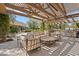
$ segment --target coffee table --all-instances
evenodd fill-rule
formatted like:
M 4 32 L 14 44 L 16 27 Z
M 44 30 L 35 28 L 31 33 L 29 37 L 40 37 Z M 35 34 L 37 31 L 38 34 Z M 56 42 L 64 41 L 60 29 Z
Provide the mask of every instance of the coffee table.
M 59 39 L 57 39 L 54 37 L 48 37 L 41 39 L 44 43 L 50 46 L 50 45 L 55 44 L 55 42 Z

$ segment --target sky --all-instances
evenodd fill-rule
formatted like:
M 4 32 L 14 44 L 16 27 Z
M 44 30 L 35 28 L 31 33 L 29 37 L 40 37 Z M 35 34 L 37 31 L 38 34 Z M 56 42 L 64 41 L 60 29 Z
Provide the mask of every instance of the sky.
M 16 15 L 16 20 L 23 23 L 27 23 L 30 19 L 27 17 Z

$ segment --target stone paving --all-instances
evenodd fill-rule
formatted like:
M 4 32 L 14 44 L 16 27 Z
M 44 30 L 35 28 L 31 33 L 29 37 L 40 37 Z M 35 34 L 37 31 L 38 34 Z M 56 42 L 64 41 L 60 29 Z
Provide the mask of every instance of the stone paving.
M 79 40 L 78 42 L 79 38 L 72 38 L 64 37 L 66 38 L 62 38 L 64 39 L 58 42 L 56 42 L 56 45 L 50 47 L 44 46 L 41 47 L 41 50 L 37 50 L 36 52 L 36 50 L 28 54 L 31 56 L 75 56 L 73 55 L 77 56 L 78 55 L 79 57 L 79 46 L 78 48 L 79 44 Z
M 61 39 L 63 40 L 58 41 L 53 45 L 49 47 L 45 45 L 41 45 L 41 50 L 40 48 L 36 50 L 34 50 L 30 52 L 28 52 L 28 56 L 79 56 L 79 46 L 78 48 L 79 44 L 79 38 L 71 38 L 65 37 L 63 38 Z M 13 40 L 15 41 L 11 41 L 3 43 L 0 44 L 0 56 L 26 56 L 26 51 L 23 51 L 19 45 L 19 41 L 18 43 L 17 40 Z
M 19 49 L 21 48 L 17 45 L 17 40 L 13 40 L 15 41 L 11 41 L 3 43 L 0 44 L 0 56 L 25 56 L 26 54 L 27 53 L 21 50 L 23 49 Z

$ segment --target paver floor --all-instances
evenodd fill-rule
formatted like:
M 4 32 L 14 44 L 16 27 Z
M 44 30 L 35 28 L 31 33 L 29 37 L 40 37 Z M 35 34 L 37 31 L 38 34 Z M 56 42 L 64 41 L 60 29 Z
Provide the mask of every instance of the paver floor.
M 15 41 L 4 42 L 6 43 L 0 43 L 0 56 L 25 56 L 26 54 L 27 53 L 23 52 L 17 44 L 17 40 L 13 40 Z
M 79 38 L 71 38 L 66 37 L 62 38 L 62 40 L 58 41 L 53 45 L 49 47 L 45 45 L 41 45 L 41 48 L 37 49 L 38 50 L 34 50 L 28 53 L 29 56 L 77 56 L 78 55 L 79 57 L 79 46 L 78 48 L 79 44 Z M 18 40 L 14 40 L 12 41 L 11 41 L 3 43 L 0 44 L 0 56 L 26 56 L 26 51 L 24 51 L 20 48 L 19 44 L 20 43 L 16 41 Z
M 78 51 L 79 52 L 79 48 L 75 48 L 79 46 L 79 42 L 77 40 L 79 40 L 78 38 L 68 38 L 68 37 L 64 37 L 61 41 L 59 41 L 54 46 L 48 47 L 48 46 L 43 46 L 41 47 L 41 50 L 39 49 L 37 51 L 36 50 L 30 53 L 29 53 L 30 56 L 68 56 L 69 55 L 69 56 L 72 56 L 72 55 L 79 55 Z M 75 52 L 76 49 L 76 52 Z M 77 53 L 76 53 L 77 52 Z

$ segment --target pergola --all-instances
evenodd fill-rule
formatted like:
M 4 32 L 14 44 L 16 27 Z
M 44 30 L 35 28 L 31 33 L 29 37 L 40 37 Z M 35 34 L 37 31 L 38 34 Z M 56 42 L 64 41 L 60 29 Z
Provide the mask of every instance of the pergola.
M 9 4 L 0 4 L 0 13 L 9 14 L 14 14 L 27 17 L 39 20 L 43 20 L 48 21 L 59 23 L 64 22 L 71 22 L 67 19 L 70 18 L 72 18 L 72 20 L 75 21 L 73 18 L 76 17 L 78 17 L 79 15 L 79 13 L 71 14 L 67 14 L 70 13 L 71 10 L 73 9 L 73 10 L 77 8 L 79 8 L 79 4 L 70 4 L 66 3 L 68 4 L 64 3 L 11 3 L 13 4 L 9 3 L 11 4 L 7 3 Z
M 79 6 L 79 4 L 75 3 L 76 4 L 61 3 L 6 3 L 8 4 L 3 3 L 1 4 L 0 5 L 0 13 L 3 14 L 13 14 L 22 16 L 35 19 L 38 20 L 44 21 L 48 21 L 52 23 L 56 23 L 59 24 L 69 22 L 71 21 L 68 19 L 72 19 L 74 23 L 75 22 L 77 21 L 75 20 L 74 19 L 74 18 L 79 16 L 79 13 L 78 12 L 74 13 L 71 13 L 75 10 L 78 10 Z M 41 52 L 35 54 L 37 55 L 41 54 L 41 56 L 45 54 L 46 55 L 52 56 L 53 55 L 63 56 L 63 54 L 67 54 L 72 48 L 73 46 L 74 48 L 75 43 L 79 40 L 76 40 L 75 37 L 74 33 L 76 31 L 72 31 L 74 32 L 71 31 L 70 32 L 68 31 L 66 32 L 70 34 L 66 34 L 65 30 L 64 32 L 62 31 L 61 33 L 60 29 L 56 29 L 55 31 L 51 31 L 51 29 L 50 29 L 46 32 L 48 33 L 43 34 L 45 33 L 41 31 L 40 33 L 40 31 L 31 33 L 32 34 L 25 36 L 27 35 L 22 35 L 22 34 L 19 36 L 18 34 L 20 34 L 20 33 L 16 34 L 17 35 L 15 38 L 17 39 L 17 44 L 19 44 L 18 46 L 23 49 L 28 53 L 30 51 L 41 47 L 43 46 L 44 46 L 43 49 L 44 47 L 43 52 L 41 48 L 40 50 Z M 61 42 L 56 45 L 57 47 L 54 46 L 54 51 L 53 48 L 49 45 L 54 44 L 57 42 L 59 41 Z M 43 43 L 43 44 L 47 44 L 51 47 L 47 47 L 46 45 L 45 46 L 43 45 L 41 46 L 41 41 L 46 43 Z M 64 40 L 63 37 L 66 38 L 68 38 Z M 72 38 L 74 37 L 75 40 L 71 39 Z M 64 35 L 60 35 L 64 33 L 65 33 Z M 67 40 L 69 39 L 69 41 L 65 41 Z M 28 34 L 27 31 L 26 34 Z M 18 36 L 18 38 L 16 38 L 17 36 Z M 68 46 L 66 45 L 67 43 L 68 45 Z M 49 38 L 48 36 L 49 33 Z M 22 37 L 23 39 L 20 38 Z M 44 52 L 43 54 L 41 53 Z M 15 22 L 14 24 L 16 24 Z M 20 25 L 19 23 L 18 25 Z M 53 34 L 50 34 L 51 33 Z

